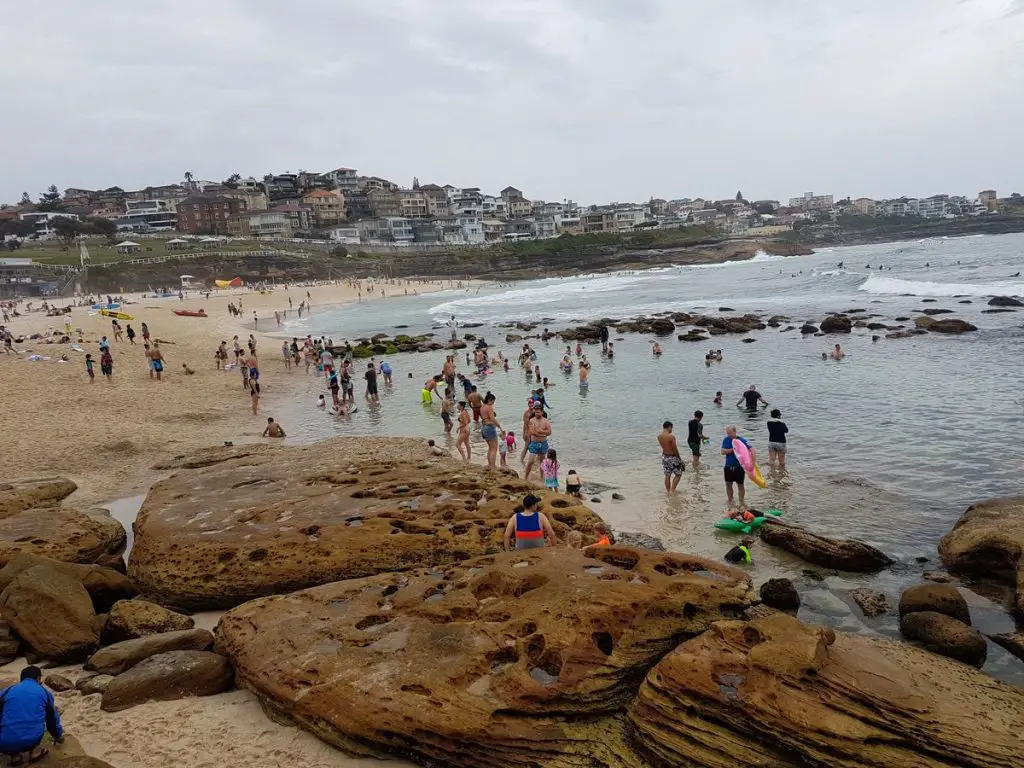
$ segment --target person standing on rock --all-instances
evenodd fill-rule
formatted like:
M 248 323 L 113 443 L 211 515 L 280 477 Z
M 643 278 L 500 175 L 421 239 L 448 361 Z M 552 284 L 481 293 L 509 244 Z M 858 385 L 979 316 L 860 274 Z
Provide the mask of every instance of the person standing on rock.
M 673 433 L 673 423 L 666 420 L 663 424 L 663 431 L 657 437 L 662 452 L 661 461 L 664 474 L 664 483 L 666 492 L 675 492 L 685 469 L 685 465 L 679 453 L 676 437 Z
M 752 459 L 756 463 L 756 456 L 753 449 L 747 440 L 737 436 L 735 425 L 728 425 L 725 430 L 726 436 L 723 440 L 721 452 L 725 457 L 724 474 L 728 503 L 731 508 L 734 498 L 733 484 L 738 485 L 738 498 L 740 507 L 745 507 L 745 490 L 744 486 L 745 472 L 733 450 L 733 442 L 737 440 L 741 442 L 750 450 Z
M 550 546 L 557 546 L 557 538 L 546 515 L 540 512 L 541 499 L 531 494 L 523 499 L 522 507 L 517 507 L 514 513 L 509 519 L 504 534 L 504 546 L 506 551 L 539 548 L 543 548 L 547 542 Z M 512 546 L 513 537 L 516 545 Z
M 523 479 L 528 481 L 534 465 L 543 459 L 547 454 L 549 447 L 549 439 L 552 433 L 552 426 L 540 402 L 535 400 L 532 409 L 532 413 L 526 424 L 524 432 L 528 455 Z
M 608 328 L 603 322 L 600 326 L 600 339 L 602 347 L 602 354 L 607 354 L 608 348 L 609 336 L 610 336 Z
M 64 741 L 63 728 L 53 695 L 40 684 L 41 670 L 35 666 L 27 666 L 20 672 L 20 682 L 6 689 L 0 696 L 2 707 L 0 711 L 0 752 L 13 756 L 10 765 L 19 765 L 40 760 L 47 755 L 48 750 L 39 746 L 47 730 L 58 745 Z

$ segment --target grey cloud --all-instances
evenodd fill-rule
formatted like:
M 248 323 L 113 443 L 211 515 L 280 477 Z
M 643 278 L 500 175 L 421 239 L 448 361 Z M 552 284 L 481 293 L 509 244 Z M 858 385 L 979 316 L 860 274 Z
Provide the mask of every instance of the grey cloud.
M 48 186 L 138 186 L 175 180 L 188 168 L 201 178 L 347 165 L 408 184 L 411 178 L 500 189 L 510 182 L 535 198 L 593 201 L 691 195 L 789 196 L 809 189 L 852 195 L 920 194 L 1011 187 L 1024 158 L 1016 135 L 1024 121 L 1023 0 L 865 0 L 844 4 L 799 0 L 783 3 L 736 0 L 699 4 L 662 0 L 310 0 L 289 4 L 260 0 L 180 0 L 171 11 L 151 4 L 49 0 L 8 16 L 0 30 L 0 94 L 6 107 L 0 137 L 7 150 L 0 172 L 0 201 Z

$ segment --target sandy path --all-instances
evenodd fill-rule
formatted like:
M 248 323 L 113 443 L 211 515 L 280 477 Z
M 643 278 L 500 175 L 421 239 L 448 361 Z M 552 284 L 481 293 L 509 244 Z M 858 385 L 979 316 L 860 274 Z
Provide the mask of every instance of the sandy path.
M 155 463 L 193 449 L 231 441 L 238 443 L 258 440 L 277 399 L 288 395 L 294 383 L 306 377 L 301 369 L 286 370 L 281 359 L 280 340 L 257 333 L 262 393 L 259 416 L 254 416 L 238 370 L 217 371 L 212 354 L 221 340 L 228 342 L 229 355 L 234 334 L 244 344 L 251 330 L 253 309 L 259 313 L 261 330 L 274 331 L 274 309 L 287 308 L 290 296 L 296 309 L 308 290 L 298 286 L 265 294 L 243 292 L 190 298 L 183 302 L 173 299 L 141 299 L 123 308 L 135 318 L 131 323 L 138 334 L 137 345 L 113 342 L 110 320 L 76 307 L 72 313 L 72 328 L 82 328 L 83 347 L 95 360 L 96 381 L 90 384 L 85 372 L 84 353 L 71 352 L 68 345 L 52 345 L 30 340 L 16 345 L 22 356 L 0 354 L 0 380 L 3 386 L 3 405 L 0 409 L 0 455 L 6 478 L 51 475 L 70 476 L 80 487 L 71 501 L 86 505 L 145 492 L 158 475 L 151 469 Z M 162 382 L 150 379 L 139 329 L 146 321 L 154 337 L 171 343 L 160 344 L 167 364 Z M 63 318 L 49 318 L 34 311 L 9 323 L 15 336 L 63 328 Z M 309 287 L 314 308 L 356 299 L 356 290 L 344 284 Z M 98 342 L 105 333 L 111 341 L 114 364 L 112 382 L 100 376 Z M 206 319 L 175 316 L 171 310 L 201 308 L 210 316 Z M 230 317 L 226 304 L 243 301 L 243 318 Z M 436 284 L 413 286 L 421 293 L 442 288 Z M 52 357 L 50 361 L 28 362 L 31 353 Z M 367 298 L 363 301 L 400 301 L 402 296 Z M 197 373 L 184 376 L 181 363 L 186 363 Z M 56 362 L 64 352 L 70 356 L 70 363 Z M 398 293 L 404 286 L 386 286 L 386 291 Z

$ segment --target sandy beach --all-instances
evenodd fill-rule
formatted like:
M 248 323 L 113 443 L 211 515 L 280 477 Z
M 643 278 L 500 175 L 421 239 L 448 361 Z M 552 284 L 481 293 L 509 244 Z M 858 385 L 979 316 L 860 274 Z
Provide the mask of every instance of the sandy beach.
M 80 507 L 144 492 L 157 477 L 153 465 L 191 450 L 230 441 L 238 443 L 260 439 L 267 416 L 274 416 L 274 405 L 307 375 L 302 368 L 284 368 L 279 340 L 264 334 L 277 330 L 273 312 L 287 310 L 290 297 L 294 307 L 288 314 L 293 318 L 308 289 L 313 309 L 357 300 L 356 288 L 344 283 L 309 287 L 293 286 L 263 293 L 240 290 L 210 294 L 191 293 L 185 301 L 127 296 L 124 310 L 135 318 L 130 322 L 139 335 L 134 346 L 113 340 L 110 320 L 80 306 L 71 311 L 72 328 L 81 330 L 83 353 L 72 351 L 69 346 L 28 339 L 31 334 L 63 329 L 64 317 L 49 317 L 34 311 L 12 319 L 10 326 L 15 337 L 24 336 L 26 341 L 14 345 L 21 355 L 0 355 L 0 373 L 7 403 L 0 413 L 5 471 L 8 477 L 59 475 L 72 479 L 80 487 L 71 500 Z M 225 340 L 230 351 L 234 335 L 244 344 L 252 330 L 254 310 L 259 318 L 257 353 L 260 361 L 262 396 L 259 416 L 254 416 L 238 370 L 216 370 L 213 351 Z M 139 326 L 145 321 L 160 344 L 166 361 L 162 381 L 150 379 Z M 112 345 L 113 375 L 109 383 L 100 375 L 98 342 L 106 334 Z M 363 290 L 362 302 L 401 301 L 404 285 L 384 285 L 386 297 Z M 91 353 L 96 363 L 96 379 L 91 385 L 85 370 L 85 353 Z M 207 319 L 174 315 L 173 309 L 205 309 Z M 445 288 L 436 282 L 407 286 L 421 293 Z M 242 317 L 229 315 L 227 304 L 242 301 Z M 51 359 L 30 362 L 34 353 Z M 196 372 L 186 377 L 183 363 Z M 58 362 L 65 352 L 70 362 Z M 43 300 L 32 301 L 35 309 Z

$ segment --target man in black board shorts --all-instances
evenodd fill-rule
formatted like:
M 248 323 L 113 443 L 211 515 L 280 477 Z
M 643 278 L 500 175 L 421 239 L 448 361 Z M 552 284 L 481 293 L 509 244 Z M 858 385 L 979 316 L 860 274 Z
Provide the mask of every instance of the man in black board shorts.
M 700 448 L 704 439 L 702 422 L 703 412 L 699 410 L 694 412 L 694 418 L 688 422 L 688 433 L 687 442 L 692 455 L 693 468 L 697 470 L 701 453 Z

